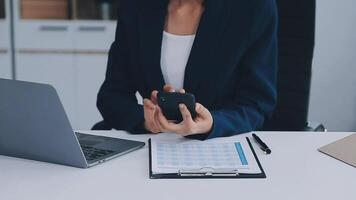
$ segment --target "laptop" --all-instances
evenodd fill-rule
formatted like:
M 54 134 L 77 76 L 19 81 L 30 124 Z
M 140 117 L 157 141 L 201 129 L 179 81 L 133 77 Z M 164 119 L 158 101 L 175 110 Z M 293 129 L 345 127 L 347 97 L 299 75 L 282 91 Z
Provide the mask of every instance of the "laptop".
M 78 133 L 74 132 L 68 119 L 55 89 L 51 85 L 10 80 L 4 79 L 0 79 L 0 155 L 22 158 L 82 168 L 88 168 L 124 154 L 129 153 L 142 147 L 146 144 L 142 142 Z

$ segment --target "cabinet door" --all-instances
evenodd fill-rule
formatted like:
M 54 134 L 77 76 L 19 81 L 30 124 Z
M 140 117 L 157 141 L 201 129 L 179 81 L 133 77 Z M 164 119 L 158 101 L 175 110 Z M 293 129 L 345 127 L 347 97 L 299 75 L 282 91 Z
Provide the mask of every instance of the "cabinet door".
M 10 19 L 9 10 L 10 8 L 9 3 L 11 3 L 7 0 L 6 1 L 2 0 L 3 1 L 0 1 L 0 42 L 0 49 L 9 49 L 10 47 Z
M 4 1 L 0 1 L 0 51 L 0 78 L 5 78 L 9 79 L 12 78 L 12 68 L 11 62 L 10 41 L 10 28 L 9 11 L 10 7 L 9 6 L 9 1 L 7 0 L 2 0 Z
M 73 27 L 74 47 L 76 51 L 86 52 L 84 51 L 93 52 L 107 52 L 115 38 L 115 33 L 116 23 L 109 21 L 77 21 L 72 23 L 75 25 Z
M 1 53 L 0 51 L 0 78 L 12 79 L 11 66 L 11 61 L 10 54 L 7 52 Z
M 74 106 L 75 96 L 75 73 L 76 75 L 73 59 L 73 55 L 68 54 L 17 54 L 17 79 L 25 81 L 35 82 L 42 83 L 50 84 L 55 87 L 72 125 L 76 125 L 75 116 L 75 110 Z
M 76 96 L 75 98 L 76 102 L 75 106 L 77 115 L 76 118 L 77 124 L 76 128 L 85 130 L 89 129 L 96 123 L 102 120 L 102 118 L 96 106 L 97 95 L 101 85 L 104 81 L 107 62 L 107 54 L 103 53 L 104 54 L 87 54 L 89 55 L 81 54 L 75 56 L 75 60 L 77 73 L 76 86 Z
M 33 51 L 35 50 L 40 52 L 47 51 L 52 51 L 56 52 L 65 51 L 72 51 L 73 47 L 73 39 L 72 26 L 70 21 L 42 20 L 20 20 L 15 22 L 15 28 L 16 48 L 22 51 Z
M 9 49 L 10 47 L 10 26 L 8 22 L 7 24 L 7 21 L 3 19 L 0 19 L 0 49 Z

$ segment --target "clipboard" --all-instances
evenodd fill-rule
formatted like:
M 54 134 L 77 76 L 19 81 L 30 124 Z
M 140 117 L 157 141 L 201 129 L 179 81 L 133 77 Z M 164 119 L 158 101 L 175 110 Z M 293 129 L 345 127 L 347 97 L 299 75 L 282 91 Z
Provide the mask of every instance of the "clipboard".
M 266 175 L 261 164 L 251 143 L 250 139 L 247 136 L 246 139 L 256 161 L 261 173 L 253 173 L 255 174 L 247 173 L 239 173 L 238 170 L 224 171 L 220 170 L 216 170 L 209 168 L 202 169 L 197 171 L 196 170 L 192 171 L 188 170 L 182 171 L 180 171 L 177 173 L 154 174 L 152 170 L 152 150 L 151 139 L 148 140 L 149 154 L 149 178 L 152 179 L 223 179 L 227 178 L 229 179 L 236 178 L 251 179 L 255 178 L 257 179 L 261 179 L 266 178 Z

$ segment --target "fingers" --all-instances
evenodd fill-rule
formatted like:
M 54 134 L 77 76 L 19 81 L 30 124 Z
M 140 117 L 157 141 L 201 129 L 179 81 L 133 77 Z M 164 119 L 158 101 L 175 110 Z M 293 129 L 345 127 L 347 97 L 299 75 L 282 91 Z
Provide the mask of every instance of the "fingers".
M 161 130 L 154 118 L 154 116 L 157 111 L 156 107 L 153 103 L 153 102 L 148 99 L 144 99 L 144 112 L 145 124 L 145 128 L 149 131 L 153 133 L 157 133 L 161 132 Z
M 201 107 L 203 107 L 200 103 L 196 103 L 196 107 L 195 108 L 197 113 L 200 114 L 203 112 L 203 108 Z
M 208 133 L 211 129 L 213 123 L 213 119 L 211 114 L 209 110 L 202 105 L 197 102 L 195 108 L 198 115 L 196 119 L 193 120 L 190 112 L 186 105 L 180 103 L 179 107 L 183 120 L 181 123 L 177 124 L 174 122 L 168 121 L 162 112 L 161 108 L 153 103 L 150 99 L 144 99 L 145 117 L 145 125 L 146 129 L 153 133 L 168 132 L 173 132 L 178 134 L 182 136 L 185 136 L 200 133 Z M 178 92 L 183 92 L 182 90 Z M 154 96 L 155 94 L 151 95 Z
M 210 116 L 210 111 L 204 107 L 204 106 L 199 103 L 196 103 L 196 113 L 204 118 Z
M 173 132 L 179 134 L 179 135 L 184 136 L 201 133 L 208 133 L 212 126 L 212 120 L 213 120 L 210 113 L 205 107 L 200 104 L 196 104 L 196 109 L 200 116 L 198 121 L 193 121 L 191 114 L 189 110 L 184 104 L 180 104 L 179 107 L 181 113 L 183 118 L 183 120 L 181 123 L 177 124 L 173 122 L 168 121 L 163 114 L 161 110 L 162 109 L 157 106 L 156 105 L 157 111 L 155 114 L 155 120 L 159 129 L 164 132 Z
M 163 91 L 168 92 L 175 92 L 174 88 L 170 85 L 166 85 L 163 87 Z
M 154 115 L 154 120 L 158 129 L 162 132 L 167 132 L 167 130 L 163 127 L 162 126 L 160 122 L 159 121 L 159 115 L 160 111 L 158 106 L 156 106 L 156 109 Z
M 194 127 L 195 122 L 193 120 L 190 112 L 187 107 L 183 104 L 180 104 L 179 107 L 180 111 L 182 115 L 183 120 L 181 124 L 182 124 L 182 128 L 181 129 L 176 132 L 184 136 L 194 133 Z
M 178 124 L 172 123 L 167 120 L 163 114 L 160 108 L 158 106 L 156 117 L 156 119 L 160 125 L 161 128 L 166 132 L 178 132 L 176 131 L 180 129 L 180 128 Z
M 155 90 L 153 92 L 152 90 L 151 96 L 151 100 L 153 104 L 157 105 L 157 96 L 158 92 L 159 91 Z
M 183 104 L 180 104 L 179 107 L 180 111 L 182 115 L 183 120 L 185 124 L 189 124 L 189 126 L 192 122 L 193 124 L 193 120 L 190 112 L 187 107 Z
M 163 88 L 163 91 L 166 92 L 176 92 L 173 86 L 169 85 L 165 85 Z M 183 94 L 187 92 L 183 89 L 181 89 L 177 92 L 182 93 L 183 93 Z
M 183 89 L 181 89 L 180 88 L 179 93 L 183 93 L 183 94 L 187 92 Z
M 145 98 L 143 101 L 144 107 L 149 108 L 151 110 L 153 110 L 155 106 L 151 100 Z
M 179 108 L 181 112 L 183 120 L 182 123 L 178 124 L 174 123 L 175 122 L 170 122 L 166 119 L 161 110 L 158 106 L 157 111 L 155 116 L 155 120 L 159 122 L 158 123 L 161 129 L 165 132 L 175 132 L 184 136 L 193 132 L 194 132 L 193 127 L 194 129 L 194 122 L 190 113 L 188 109 L 184 104 L 180 104 Z

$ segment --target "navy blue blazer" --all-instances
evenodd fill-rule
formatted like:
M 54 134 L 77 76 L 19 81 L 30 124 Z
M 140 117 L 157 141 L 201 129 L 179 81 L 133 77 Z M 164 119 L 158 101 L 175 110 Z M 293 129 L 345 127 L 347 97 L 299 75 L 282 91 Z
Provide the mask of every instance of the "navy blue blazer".
M 192 136 L 192 138 L 203 139 L 233 135 L 256 130 L 262 127 L 266 118 L 270 116 L 274 109 L 276 102 L 277 47 L 277 12 L 274 0 L 205 0 L 206 7 L 201 19 L 185 72 L 184 87 L 186 91 L 195 95 L 197 101 L 210 110 L 214 121 L 212 130 L 209 134 Z M 135 94 L 138 90 L 143 98 L 149 98 L 152 90 L 161 90 L 165 84 L 160 65 L 161 46 L 165 20 L 167 12 L 168 0 L 121 0 L 120 5 L 118 22 L 115 40 L 112 45 L 109 55 L 106 78 L 98 94 L 97 106 L 103 117 L 106 124 L 115 129 L 128 131 L 132 133 L 146 133 L 144 126 L 144 115 L 143 106 L 138 104 Z

